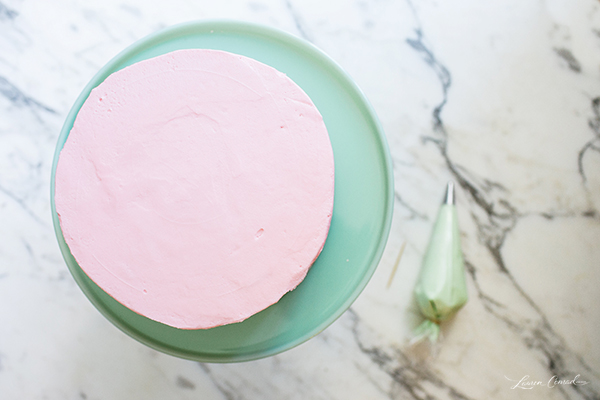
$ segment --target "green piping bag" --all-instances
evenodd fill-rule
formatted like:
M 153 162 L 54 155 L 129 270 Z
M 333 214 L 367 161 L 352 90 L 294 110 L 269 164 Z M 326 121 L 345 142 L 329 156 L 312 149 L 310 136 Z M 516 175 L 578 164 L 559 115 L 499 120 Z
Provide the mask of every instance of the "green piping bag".
M 415 290 L 416 299 L 421 312 L 426 319 L 417 329 L 415 341 L 427 338 L 432 342 L 436 342 L 440 332 L 439 323 L 451 317 L 468 301 L 464 263 L 460 242 L 460 235 L 457 214 L 454 199 L 454 184 L 450 181 L 447 186 L 445 198 L 438 214 L 420 272 Z

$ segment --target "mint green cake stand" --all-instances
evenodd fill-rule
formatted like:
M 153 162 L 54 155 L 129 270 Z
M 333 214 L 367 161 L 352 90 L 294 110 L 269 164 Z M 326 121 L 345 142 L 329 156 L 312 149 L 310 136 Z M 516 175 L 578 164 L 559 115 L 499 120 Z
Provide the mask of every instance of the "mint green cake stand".
M 271 356 L 299 345 L 322 331 L 346 311 L 363 290 L 376 268 L 383 252 L 390 229 L 394 198 L 393 175 L 388 146 L 377 116 L 365 97 L 349 76 L 325 54 L 309 43 L 286 33 L 262 26 L 232 21 L 200 21 L 173 26 L 142 39 L 120 53 L 99 71 L 84 89 L 69 112 L 59 137 L 54 157 L 51 181 L 51 204 L 55 231 L 62 254 L 75 280 L 95 307 L 116 326 L 135 339 L 155 349 L 174 356 L 205 362 L 240 362 Z M 285 73 L 309 95 L 323 116 L 333 145 L 335 164 L 335 198 L 331 227 L 324 249 L 303 282 L 274 305 L 242 322 L 206 330 L 181 330 L 161 324 L 139 315 L 120 304 L 91 281 L 78 265 L 64 241 L 54 203 L 54 179 L 59 153 L 67 139 L 77 113 L 92 89 L 98 85 L 110 74 L 130 64 L 175 50 L 188 48 L 219 49 L 251 57 Z

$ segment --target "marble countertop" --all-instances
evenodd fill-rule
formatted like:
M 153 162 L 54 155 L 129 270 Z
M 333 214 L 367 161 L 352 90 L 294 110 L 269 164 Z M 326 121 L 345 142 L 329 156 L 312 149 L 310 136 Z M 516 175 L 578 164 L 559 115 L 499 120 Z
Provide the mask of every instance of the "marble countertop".
M 595 0 L 500 1 L 366 0 L 361 1 L 259 0 L 146 2 L 141 0 L 68 1 L 0 0 L 0 399 L 237 399 L 600 399 L 600 53 L 600 3 Z M 52 228 L 49 194 L 51 163 L 61 125 L 78 94 L 101 66 L 131 43 L 155 31 L 182 21 L 224 18 L 255 22 L 280 29 L 309 41 L 327 53 L 351 75 L 370 100 L 385 130 L 393 160 L 396 191 L 394 217 L 387 247 L 372 280 L 351 308 L 322 333 L 290 351 L 262 360 L 233 364 L 206 364 L 175 358 L 155 351 L 131 339 L 106 320 L 83 295 L 63 261 Z M 442 338 L 435 346 L 409 345 L 415 327 L 422 321 L 411 294 L 446 183 L 450 180 L 457 182 L 457 202 L 470 301 L 452 320 L 442 325 Z M 391 286 L 387 286 L 397 255 L 403 244 L 407 244 Z

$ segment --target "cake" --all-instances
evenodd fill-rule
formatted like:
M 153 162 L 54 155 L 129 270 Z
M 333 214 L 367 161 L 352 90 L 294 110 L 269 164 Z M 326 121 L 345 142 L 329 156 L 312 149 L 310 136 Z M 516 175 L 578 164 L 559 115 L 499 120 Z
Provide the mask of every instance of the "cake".
M 205 329 L 242 321 L 272 305 L 300 284 L 323 248 L 331 222 L 334 193 L 334 161 L 330 139 L 321 115 L 307 94 L 284 73 L 253 59 L 224 51 L 187 48 L 141 61 L 111 74 L 91 92 L 77 116 L 59 157 L 55 178 L 55 205 L 65 241 L 82 271 L 104 291 L 131 310 L 150 319 L 180 329 Z

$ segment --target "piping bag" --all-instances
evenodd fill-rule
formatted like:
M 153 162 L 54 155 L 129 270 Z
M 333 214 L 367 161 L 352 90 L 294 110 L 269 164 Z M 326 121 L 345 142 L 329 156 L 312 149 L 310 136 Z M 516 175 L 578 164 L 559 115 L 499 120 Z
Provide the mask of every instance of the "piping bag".
M 468 300 L 464 262 L 461 248 L 457 214 L 455 205 L 454 186 L 453 182 L 448 182 L 443 203 L 440 207 L 430 240 L 423 261 L 415 290 L 415 296 L 421 312 L 426 319 L 415 331 L 416 336 L 410 343 L 415 343 L 427 338 L 433 343 L 437 341 L 440 331 L 439 323 L 452 317 Z

